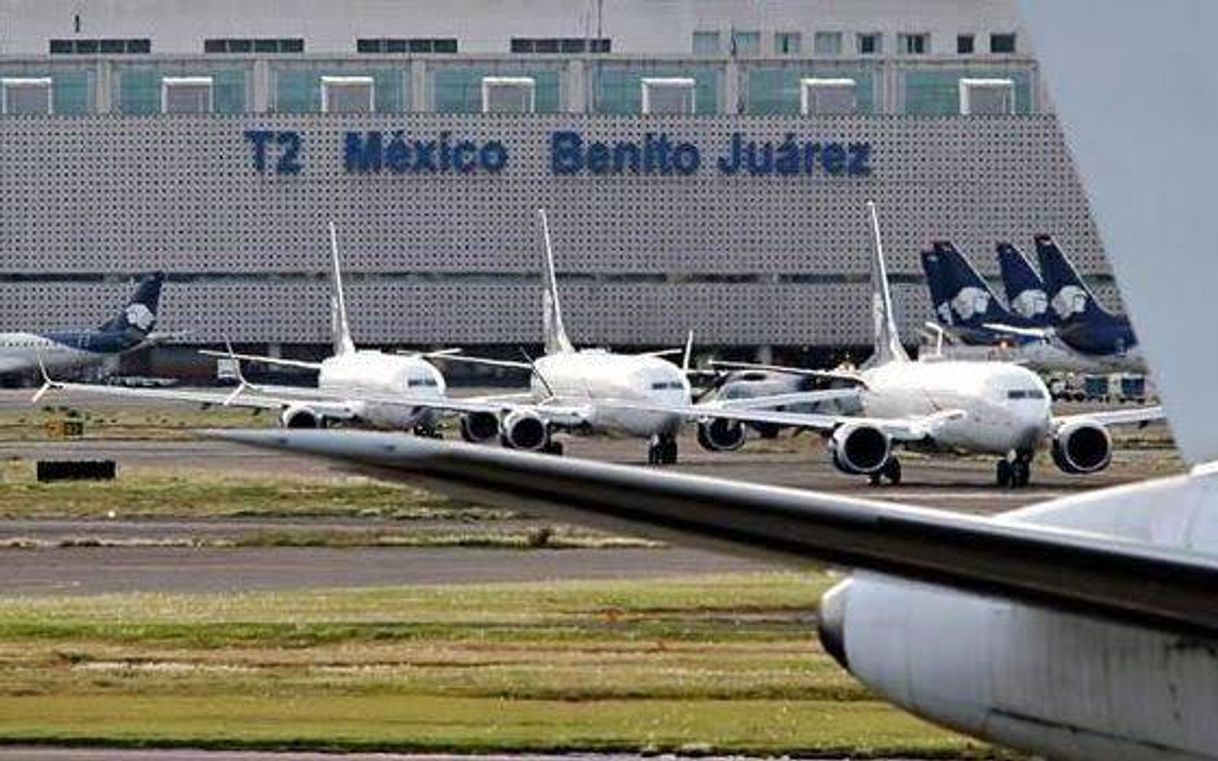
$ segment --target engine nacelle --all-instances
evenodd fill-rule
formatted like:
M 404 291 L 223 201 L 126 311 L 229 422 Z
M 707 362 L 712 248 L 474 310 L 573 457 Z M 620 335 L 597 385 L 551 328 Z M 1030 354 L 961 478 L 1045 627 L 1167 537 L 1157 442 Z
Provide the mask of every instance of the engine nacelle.
M 746 438 L 746 432 L 744 427 L 741 423 L 721 418 L 717 418 L 706 422 L 699 422 L 697 429 L 697 441 L 705 449 L 709 451 L 734 451 L 739 449 L 744 445 Z
M 1055 463 L 1063 472 L 1074 474 L 1088 474 L 1098 472 L 1107 468 L 1111 461 L 1112 445 L 1111 437 L 1106 427 L 1092 422 L 1083 421 L 1066 425 L 1055 432 L 1052 444 L 1052 456 Z
M 490 412 L 472 412 L 461 416 L 460 431 L 463 440 L 473 443 L 486 443 L 500 434 L 500 424 L 498 416 Z
M 515 449 L 530 451 L 541 451 L 549 441 L 549 432 L 546 423 L 535 413 L 528 411 L 515 411 L 508 414 L 503 421 L 502 432 L 502 440 L 505 446 Z
M 324 423 L 323 417 L 309 407 L 302 405 L 291 405 L 284 409 L 280 416 L 280 425 L 285 428 L 292 429 L 315 429 L 323 427 Z
M 840 471 L 852 475 L 870 475 L 880 471 L 888 461 L 891 455 L 891 439 L 886 433 L 870 425 L 847 424 L 837 428 L 829 439 L 828 446 L 834 464 Z

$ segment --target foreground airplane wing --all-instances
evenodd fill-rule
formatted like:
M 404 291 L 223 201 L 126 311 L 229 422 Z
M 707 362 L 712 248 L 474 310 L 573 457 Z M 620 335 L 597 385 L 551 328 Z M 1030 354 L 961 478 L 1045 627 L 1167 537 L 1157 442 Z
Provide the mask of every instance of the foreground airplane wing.
M 605 528 L 794 563 L 818 560 L 989 594 L 1183 632 L 1218 634 L 1218 556 L 1164 549 L 1115 538 L 846 497 L 440 441 L 424 440 L 404 435 L 345 431 L 299 431 L 212 431 L 209 436 L 266 448 L 298 452 L 345 462 L 357 470 L 413 483 L 461 498 L 514 507 Z

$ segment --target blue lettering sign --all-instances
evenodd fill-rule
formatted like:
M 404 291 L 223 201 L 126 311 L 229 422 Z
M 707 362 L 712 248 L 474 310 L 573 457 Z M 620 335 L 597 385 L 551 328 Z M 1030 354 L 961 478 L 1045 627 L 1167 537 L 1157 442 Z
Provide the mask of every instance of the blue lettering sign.
M 262 174 L 272 171 L 269 160 L 272 146 L 277 147 L 277 159 L 274 164 L 273 172 L 278 175 L 298 175 L 303 169 L 300 156 L 303 144 L 300 134 L 294 131 L 247 130 L 243 133 L 246 141 L 252 144 L 253 167 L 257 173 Z
M 450 132 L 441 132 L 436 139 L 409 137 L 402 129 L 387 134 L 376 130 L 363 132 L 349 131 L 344 134 L 344 166 L 347 173 L 378 174 L 386 170 L 392 174 L 445 174 L 455 172 L 469 174 L 481 170 L 490 173 L 498 173 L 508 164 L 508 150 L 501 141 L 489 141 L 481 144 L 465 138 L 454 143 Z
M 865 176 L 871 173 L 870 161 L 871 147 L 869 143 L 854 142 L 844 146 L 841 142 L 797 142 L 794 133 L 787 133 L 778 145 L 770 141 L 747 140 L 741 132 L 732 133 L 726 152 L 718 158 L 716 164 L 721 174 L 730 176 L 744 172 L 756 176 L 812 176 L 822 173 L 829 176 Z

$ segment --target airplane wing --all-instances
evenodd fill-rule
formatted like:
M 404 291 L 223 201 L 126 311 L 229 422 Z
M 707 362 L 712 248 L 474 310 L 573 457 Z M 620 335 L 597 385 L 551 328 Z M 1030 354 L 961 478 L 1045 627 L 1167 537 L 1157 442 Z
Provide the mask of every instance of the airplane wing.
M 258 391 L 252 391 L 240 386 L 230 391 L 215 391 L 163 388 L 133 388 L 120 386 L 56 381 L 51 380 L 44 383 L 31 399 L 31 403 L 36 403 L 51 391 L 59 391 L 70 394 L 117 397 L 198 405 L 205 408 L 218 407 L 228 407 L 261 410 L 280 411 L 295 404 L 309 403 L 310 408 L 331 419 L 348 420 L 357 415 L 350 402 L 321 399 L 301 399 L 269 396 Z
M 316 370 L 320 370 L 322 363 L 304 360 L 273 357 L 268 356 L 233 353 L 227 351 L 205 350 L 199 350 L 200 354 L 214 357 L 261 363 L 265 364 Z
M 849 399 L 858 399 L 860 391 L 856 388 L 830 389 L 814 391 L 786 393 L 744 398 L 718 399 L 697 405 L 699 408 L 712 409 L 772 409 L 782 406 L 801 404 L 811 404 Z
M 528 362 L 477 357 L 448 353 L 432 353 L 425 356 L 446 361 L 451 361 L 522 370 L 532 372 L 534 367 Z
M 702 421 L 714 419 L 723 419 L 736 422 L 766 424 L 808 429 L 829 433 L 841 426 L 850 424 L 871 426 L 882 431 L 897 442 L 910 442 L 933 438 L 940 426 L 965 414 L 962 410 L 945 410 L 928 416 L 907 418 L 875 418 L 847 415 L 791 412 L 762 409 L 719 407 L 708 404 L 680 405 L 664 405 L 629 401 L 597 400 L 598 407 L 683 416 L 687 421 Z
M 1056 416 L 1051 420 L 1054 428 L 1077 422 L 1092 422 L 1104 426 L 1136 424 L 1140 425 L 1167 420 L 1162 406 L 1154 406 L 1106 410 L 1062 416 Z
M 987 594 L 1191 634 L 1218 635 L 1218 557 L 1081 532 L 869 500 L 463 444 L 363 431 L 211 431 L 209 436 L 270 449 L 292 451 L 344 462 L 355 470 L 410 483 L 461 498 L 639 535 L 796 564 L 821 561 Z
M 861 375 L 853 371 L 839 370 L 823 370 L 799 368 L 778 365 L 718 360 L 711 360 L 710 365 L 715 368 L 721 368 L 731 370 L 753 370 L 779 373 L 832 380 L 845 380 L 864 385 L 864 381 Z
M 983 327 L 998 333 L 1004 333 L 1024 337 L 1047 340 L 1055 335 L 1055 331 L 1050 328 L 1022 327 L 1010 325 L 1002 323 L 985 323 Z

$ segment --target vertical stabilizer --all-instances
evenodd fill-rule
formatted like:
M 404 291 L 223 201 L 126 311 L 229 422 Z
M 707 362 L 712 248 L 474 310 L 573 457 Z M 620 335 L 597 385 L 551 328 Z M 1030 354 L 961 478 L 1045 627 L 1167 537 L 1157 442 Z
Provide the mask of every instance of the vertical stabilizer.
M 926 272 L 936 313 L 942 324 L 960 326 L 982 330 L 989 323 L 1019 324 L 1000 302 L 988 284 L 951 241 L 937 241 L 932 244 L 932 250 L 923 254 L 923 267 Z
M 874 366 L 895 362 L 910 362 L 909 357 L 901 343 L 896 326 L 882 245 L 877 212 L 874 202 L 869 201 L 867 205 L 873 239 L 873 256 L 871 276 L 872 284 L 872 304 L 874 327 L 874 352 L 867 364 Z
M 1007 300 L 1012 310 L 1033 327 L 1050 327 L 1054 321 L 1050 312 L 1047 291 L 1044 283 L 1026 256 L 1015 245 L 1005 242 L 999 242 L 995 246 Z
M 1107 0 L 1099 14 L 1094 0 L 1023 0 L 1022 8 L 1076 167 L 1086 188 L 1096 224 L 1171 423 L 1175 442 L 1186 462 L 1199 463 L 1218 459 L 1218 405 L 1214 404 L 1215 355 L 1211 350 L 1218 313 L 1214 290 L 1218 277 L 1218 258 L 1213 233 L 1214 179 L 1218 174 L 1218 152 L 1207 148 L 1218 130 L 1218 99 L 1214 98 L 1213 30 L 1218 27 L 1218 3 L 1189 0 Z
M 161 291 L 164 279 L 164 272 L 155 272 L 141 278 L 135 290 L 122 311 L 99 327 L 101 331 L 127 332 L 145 336 L 152 331 L 156 323 Z
M 546 355 L 575 351 L 565 331 L 557 287 L 553 254 L 545 209 L 539 209 L 537 212 L 543 244 L 543 321 L 544 347 Z
M 1089 319 L 1112 316 L 1101 307 L 1092 292 L 1050 235 L 1036 235 L 1035 242 L 1039 261 L 1051 308 L 1057 318 L 1064 320 L 1075 318 Z
M 355 347 L 351 337 L 345 304 L 345 299 L 335 224 L 331 220 L 329 227 L 332 260 L 333 290 L 331 299 L 332 315 L 332 329 L 333 349 L 335 356 L 351 353 L 355 351 Z

